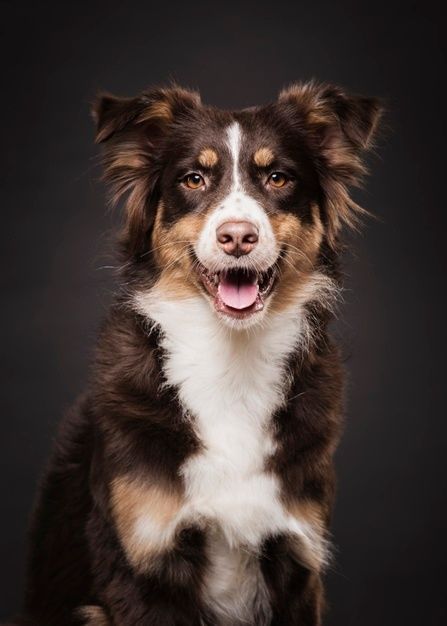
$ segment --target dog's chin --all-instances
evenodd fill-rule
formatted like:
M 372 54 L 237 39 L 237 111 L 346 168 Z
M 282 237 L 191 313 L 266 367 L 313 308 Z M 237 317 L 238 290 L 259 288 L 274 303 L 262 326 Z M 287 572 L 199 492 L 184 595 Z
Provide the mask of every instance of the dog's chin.
M 196 270 L 199 281 L 210 304 L 221 321 L 233 329 L 246 329 L 260 322 L 264 316 L 270 298 L 275 288 L 277 277 L 277 271 L 273 266 L 264 271 L 260 272 L 242 267 L 238 268 L 223 269 L 212 271 L 199 262 L 196 262 Z

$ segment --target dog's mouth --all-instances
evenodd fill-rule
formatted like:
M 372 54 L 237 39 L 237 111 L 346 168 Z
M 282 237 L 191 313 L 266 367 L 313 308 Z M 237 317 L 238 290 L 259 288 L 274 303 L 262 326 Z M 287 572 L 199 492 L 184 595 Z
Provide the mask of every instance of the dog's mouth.
M 276 280 L 276 270 L 272 267 L 263 272 L 257 272 L 243 268 L 237 268 L 212 272 L 200 263 L 198 269 L 198 275 L 207 292 L 214 298 L 214 306 L 217 312 L 236 319 L 244 319 L 264 309 L 266 299 L 272 291 Z

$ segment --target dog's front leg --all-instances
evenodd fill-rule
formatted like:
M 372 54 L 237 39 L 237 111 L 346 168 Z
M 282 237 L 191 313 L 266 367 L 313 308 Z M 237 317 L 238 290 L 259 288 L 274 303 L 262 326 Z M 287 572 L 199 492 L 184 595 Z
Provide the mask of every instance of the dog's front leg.
M 264 544 L 261 566 L 272 603 L 272 619 L 271 626 L 321 626 L 321 619 L 324 601 L 322 585 L 320 575 L 308 565 L 303 563 L 294 540 L 291 536 L 281 535 L 270 539 Z
M 108 617 L 110 626 L 202 626 L 206 623 L 203 615 L 199 597 L 203 564 L 204 537 L 201 530 L 193 528 L 183 530 L 177 535 L 173 544 L 162 553 L 150 552 L 150 546 L 141 546 L 141 552 L 128 553 L 122 540 L 110 521 L 99 512 L 95 512 L 89 522 L 88 531 L 93 559 L 93 567 L 96 591 L 95 596 Z

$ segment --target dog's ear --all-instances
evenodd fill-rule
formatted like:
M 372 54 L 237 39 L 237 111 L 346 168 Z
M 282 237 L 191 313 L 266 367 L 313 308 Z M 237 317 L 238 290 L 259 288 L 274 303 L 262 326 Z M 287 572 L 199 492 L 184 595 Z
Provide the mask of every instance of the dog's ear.
M 318 165 L 321 183 L 324 193 L 324 210 L 327 226 L 328 241 L 334 247 L 342 222 L 355 227 L 359 216 L 366 212 L 352 200 L 347 189 L 351 186 L 358 186 L 367 170 L 364 161 L 365 152 L 372 148 L 379 121 L 383 112 L 383 105 L 378 99 L 346 94 L 343 90 L 335 86 L 311 82 L 300 84 L 293 84 L 279 94 L 279 103 L 285 107 L 295 126 L 304 136 Z
M 99 94 L 92 107 L 92 114 L 96 124 L 96 142 L 103 145 L 104 178 L 110 186 L 112 203 L 117 203 L 123 195 L 127 193 L 126 210 L 126 243 L 131 252 L 137 254 L 141 250 L 154 219 L 154 208 L 151 204 L 160 172 L 157 160 L 157 154 L 162 143 L 176 119 L 198 109 L 201 100 L 197 93 L 174 86 L 169 88 L 157 88 L 133 98 L 118 98 L 108 94 Z

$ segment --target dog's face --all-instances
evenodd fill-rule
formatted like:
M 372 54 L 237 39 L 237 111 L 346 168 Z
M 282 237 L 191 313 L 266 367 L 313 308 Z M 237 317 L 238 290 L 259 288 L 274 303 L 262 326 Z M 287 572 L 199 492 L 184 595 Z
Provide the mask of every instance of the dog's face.
M 140 279 L 149 268 L 157 286 L 167 297 L 182 298 L 199 294 L 208 300 L 217 316 L 234 327 L 246 327 L 260 321 L 267 312 L 284 308 L 302 291 L 309 290 L 310 278 L 321 270 L 336 245 L 339 228 L 343 221 L 351 223 L 356 206 L 348 197 L 347 186 L 356 183 L 363 172 L 360 154 L 370 143 L 381 110 L 376 100 L 346 96 L 335 87 L 298 84 L 281 93 L 277 103 L 232 113 L 203 106 L 197 94 L 177 88 L 152 91 L 138 98 L 125 100 L 104 96 L 95 105 L 99 142 L 105 142 L 105 168 L 116 197 L 129 191 L 127 206 L 126 250 L 139 270 Z

